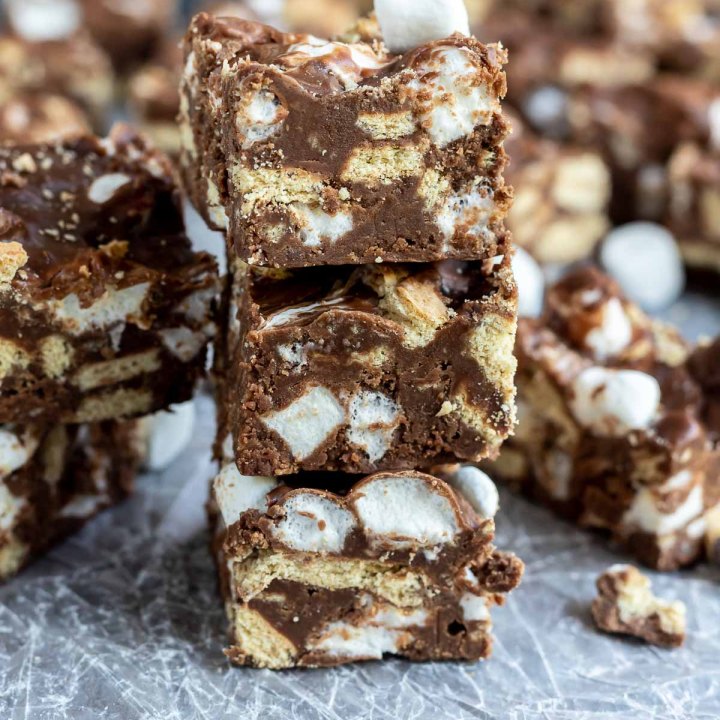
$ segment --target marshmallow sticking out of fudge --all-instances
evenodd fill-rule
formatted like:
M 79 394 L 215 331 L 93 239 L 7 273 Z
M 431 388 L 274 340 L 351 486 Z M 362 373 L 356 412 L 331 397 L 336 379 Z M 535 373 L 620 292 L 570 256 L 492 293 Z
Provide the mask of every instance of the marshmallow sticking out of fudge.
M 653 321 L 623 296 L 616 283 L 596 269 L 588 268 L 575 271 L 548 290 L 545 311 L 539 319 L 520 319 L 516 345 L 518 360 L 518 429 L 502 448 L 498 462 L 489 465 L 491 476 L 506 480 L 586 527 L 605 529 L 630 552 L 652 567 L 669 570 L 691 563 L 704 555 L 705 536 L 711 534 L 710 516 L 720 505 L 720 453 L 717 448 L 712 405 L 708 400 L 715 363 L 712 352 L 694 352 L 671 327 Z
M 598 596 L 592 602 L 592 613 L 597 626 L 602 630 L 609 633 L 631 635 L 653 645 L 671 648 L 681 646 L 685 640 L 686 612 L 685 605 L 680 601 L 667 602 L 657 598 L 652 594 L 649 578 L 630 565 L 613 565 L 597 579 Z
M 502 145 L 508 130 L 499 104 L 505 93 L 505 50 L 458 34 L 423 44 L 402 55 L 393 55 L 379 41 L 357 37 L 351 42 L 321 40 L 313 36 L 283 33 L 257 23 L 200 14 L 193 20 L 185 40 L 185 69 L 181 92 L 182 162 L 186 187 L 196 207 L 212 227 L 228 231 L 230 254 L 252 265 L 284 267 L 457 259 L 489 259 L 496 256 L 511 195 L 502 177 L 507 158 Z
M 515 556 L 495 550 L 492 544 L 494 527 L 492 519 L 477 513 L 463 495 L 438 478 L 414 471 L 378 473 L 359 480 L 350 479 L 328 491 L 323 475 L 306 473 L 289 479 L 242 476 L 231 460 L 213 481 L 211 519 L 215 528 L 215 552 L 230 625 L 231 646 L 226 652 L 233 663 L 273 668 L 325 666 L 381 658 L 388 653 L 416 660 L 443 659 L 478 659 L 487 657 L 491 649 L 490 609 L 518 584 L 524 567 Z
M 0 359 L 0 419 L 4 422 L 88 422 L 146 414 L 191 397 L 195 380 L 204 370 L 206 347 L 214 332 L 214 308 L 218 287 L 216 264 L 210 255 L 193 252 L 184 231 L 179 196 L 168 161 L 131 130 L 119 124 L 105 140 L 86 135 L 50 144 L 0 146 Z

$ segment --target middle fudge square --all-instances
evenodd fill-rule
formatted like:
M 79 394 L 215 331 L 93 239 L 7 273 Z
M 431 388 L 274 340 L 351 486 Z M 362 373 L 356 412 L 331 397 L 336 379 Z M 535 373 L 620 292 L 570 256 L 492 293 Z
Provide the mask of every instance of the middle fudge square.
M 285 475 L 307 470 L 329 470 L 355 474 L 417 467 L 419 457 L 427 464 L 494 457 L 515 423 L 513 342 L 516 328 L 517 291 L 511 273 L 509 248 L 503 245 L 505 253 L 486 263 L 456 261 L 422 264 L 348 266 L 286 270 L 253 267 L 236 261 L 225 350 L 217 354 L 228 367 L 220 370 L 227 383 L 227 412 L 238 468 L 245 475 Z
M 328 41 L 308 35 L 283 33 L 258 23 L 201 14 L 192 21 L 185 43 L 185 69 L 181 91 L 182 164 L 189 195 L 210 226 L 228 231 L 230 254 L 252 265 L 286 267 L 487 258 L 494 257 L 512 192 L 502 178 L 507 159 L 502 144 L 509 130 L 499 104 L 506 91 L 504 48 L 457 34 L 425 44 L 402 55 L 391 55 L 378 37 L 351 37 L 352 42 Z

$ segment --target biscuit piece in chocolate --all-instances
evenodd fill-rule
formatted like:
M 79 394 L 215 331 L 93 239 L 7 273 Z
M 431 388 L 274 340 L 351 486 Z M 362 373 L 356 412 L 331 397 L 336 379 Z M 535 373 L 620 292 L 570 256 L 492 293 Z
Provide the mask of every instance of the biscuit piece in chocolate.
M 40 92 L 66 96 L 78 104 L 87 112 L 96 128 L 101 129 L 105 124 L 113 96 L 114 76 L 108 59 L 102 50 L 84 32 L 61 39 L 32 42 L 13 36 L 0 36 L 0 101 L 5 101 L 20 92 Z
M 345 476 L 328 491 L 323 473 L 309 473 L 282 479 L 241 475 L 231 459 L 214 479 L 210 509 L 215 535 L 213 546 L 230 625 L 230 646 L 226 652 L 233 663 L 272 668 L 328 666 L 398 654 L 413 660 L 475 660 L 489 657 L 492 642 L 490 612 L 520 581 L 524 565 L 514 555 L 498 551 L 493 545 L 494 522 L 460 493 L 441 479 L 414 471 L 378 473 L 364 478 Z
M 216 263 L 210 255 L 193 252 L 183 227 L 180 200 L 169 162 L 130 129 L 119 124 L 105 140 L 87 136 L 46 144 L 0 147 L 0 421 L 5 422 L 89 422 L 145 414 L 191 397 L 195 380 L 204 370 L 206 344 L 214 333 L 214 306 L 217 289 Z
M 650 644 L 668 648 L 680 647 L 685 640 L 686 612 L 685 605 L 680 601 L 667 602 L 655 597 L 652 593 L 649 579 L 634 567 L 629 565 L 614 565 L 604 572 L 597 580 L 598 595 L 592 603 L 592 615 L 598 627 L 607 633 L 630 635 L 638 638 Z
M 704 554 L 705 517 L 720 504 L 720 454 L 704 418 L 701 386 L 693 377 L 689 360 L 691 349 L 672 328 L 652 320 L 622 296 L 617 285 L 597 270 L 585 268 L 572 274 L 549 290 L 544 315 L 538 320 L 521 319 L 517 335 L 518 377 L 518 429 L 502 449 L 499 460 L 490 467 L 492 476 L 504 479 L 586 527 L 601 528 L 646 564 L 665 571 L 692 563 Z
M 506 160 L 503 144 L 508 129 L 499 104 L 505 92 L 504 48 L 459 35 L 426 44 L 401 56 L 390 55 L 380 42 L 330 42 L 306 35 L 283 33 L 258 23 L 199 14 L 192 22 L 185 43 L 185 70 L 181 94 L 182 155 L 186 185 L 193 201 L 212 228 L 229 230 L 230 253 L 249 264 L 282 267 L 487 258 L 496 256 L 511 195 L 502 178 Z
M 507 225 L 516 243 L 527 250 L 539 261 L 545 263 L 572 263 L 589 257 L 610 226 L 608 214 L 611 186 L 610 172 L 601 155 L 595 151 L 536 137 L 518 117 L 511 116 L 512 132 L 505 146 L 511 160 L 507 173 L 508 180 L 514 188 L 514 201 L 507 218 Z
M 428 465 L 457 458 L 475 460 L 494 455 L 514 424 L 514 375 L 516 364 L 512 354 L 518 305 L 507 253 L 488 263 L 452 261 L 438 263 L 307 268 L 293 271 L 256 268 L 236 261 L 228 331 L 226 381 L 228 414 L 239 468 L 249 475 L 284 475 L 306 470 L 334 470 L 359 473 L 414 467 L 420 459 Z
M 8 145 L 49 143 L 66 138 L 86 135 L 91 131 L 87 115 L 76 103 L 63 96 L 43 93 L 26 93 L 13 96 L 0 104 L 0 145 Z
M 32 559 L 77 529 L 98 512 L 122 500 L 130 491 L 142 457 L 136 434 L 136 421 L 79 425 L 1 425 L 0 431 L 0 581 L 15 573 Z

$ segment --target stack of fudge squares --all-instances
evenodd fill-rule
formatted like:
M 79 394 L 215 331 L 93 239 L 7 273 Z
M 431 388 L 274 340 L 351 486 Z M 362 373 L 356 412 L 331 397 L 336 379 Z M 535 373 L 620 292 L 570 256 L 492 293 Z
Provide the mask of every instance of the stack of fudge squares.
M 215 331 L 219 287 L 216 263 L 208 254 L 194 252 L 184 232 L 179 193 L 169 161 L 126 125 L 117 125 L 106 138 L 97 138 L 60 116 L 29 116 L 26 136 L 10 133 L 0 138 L 0 580 L 7 577 L 104 508 L 127 496 L 147 447 L 147 423 L 140 418 L 191 398 L 196 380 L 205 370 L 206 348 Z
M 215 355 L 218 410 L 216 454 L 220 470 L 212 482 L 210 509 L 214 552 L 230 626 L 229 658 L 235 663 L 273 668 L 331 665 L 398 654 L 413 659 L 479 659 L 490 653 L 490 609 L 519 583 L 522 561 L 493 547 L 497 489 L 473 463 L 494 456 L 515 424 L 514 389 L 517 293 L 510 265 L 512 250 L 504 219 L 512 195 L 504 180 L 506 123 L 499 103 L 505 92 L 504 49 L 458 33 L 394 54 L 382 43 L 374 22 L 364 21 L 337 42 L 282 32 L 255 22 L 199 14 L 187 31 L 181 97 L 182 171 L 189 196 L 210 227 L 225 232 L 229 270 Z

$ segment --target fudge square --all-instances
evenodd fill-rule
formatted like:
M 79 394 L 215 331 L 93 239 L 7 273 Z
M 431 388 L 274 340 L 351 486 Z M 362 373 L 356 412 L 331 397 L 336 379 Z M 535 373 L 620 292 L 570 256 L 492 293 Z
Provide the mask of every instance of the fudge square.
M 693 376 L 699 362 L 673 329 L 652 320 L 622 296 L 616 284 L 594 268 L 576 270 L 549 291 L 544 315 L 538 320 L 521 319 L 517 335 L 518 377 L 518 429 L 489 471 L 497 478 L 505 479 L 585 527 L 602 528 L 646 564 L 664 571 L 686 565 L 701 557 L 711 514 L 720 504 L 720 454 L 704 421 L 701 387 Z
M 88 422 L 145 414 L 191 398 L 195 381 L 204 369 L 207 343 L 214 332 L 215 304 L 218 283 L 215 260 L 208 254 L 193 252 L 183 227 L 180 200 L 169 161 L 126 126 L 117 125 L 106 139 L 86 136 L 45 144 L 0 147 L 0 421 L 30 423 L 43 421 Z
M 505 94 L 504 49 L 459 34 L 423 45 L 401 56 L 389 55 L 380 41 L 356 36 L 353 42 L 330 42 L 307 35 L 286 34 L 254 22 L 199 14 L 191 23 L 185 42 L 185 68 L 181 91 L 182 160 L 187 190 L 206 221 L 216 229 L 228 230 L 229 253 L 250 264 L 283 267 L 488 258 L 494 257 L 512 193 L 502 178 L 507 159 L 502 145 L 508 131 L 499 103 Z
M 0 424 L 0 581 L 15 573 L 39 554 L 82 526 L 85 522 L 100 511 L 124 499 L 130 492 L 143 455 L 138 421 L 108 422 L 82 425 L 22 425 Z
M 518 297 L 507 254 L 487 263 L 456 261 L 423 264 L 342 266 L 282 270 L 235 263 L 225 355 L 229 426 L 235 438 L 236 459 L 241 472 L 251 475 L 283 475 L 305 470 L 333 470 L 355 473 L 414 467 L 420 457 L 428 464 L 493 456 L 514 425 L 514 341 Z
M 231 456 L 213 482 L 209 514 L 214 531 L 213 548 L 230 625 L 230 646 L 225 652 L 233 663 L 272 668 L 327 666 L 397 654 L 415 660 L 475 660 L 488 657 L 492 649 L 490 609 L 519 584 L 524 564 L 514 555 L 498 551 L 492 545 L 498 493 L 489 478 L 473 466 L 453 469 L 446 480 L 414 471 L 382 472 L 361 479 L 346 475 L 327 489 L 327 473 L 307 473 L 282 479 L 240 475 Z

